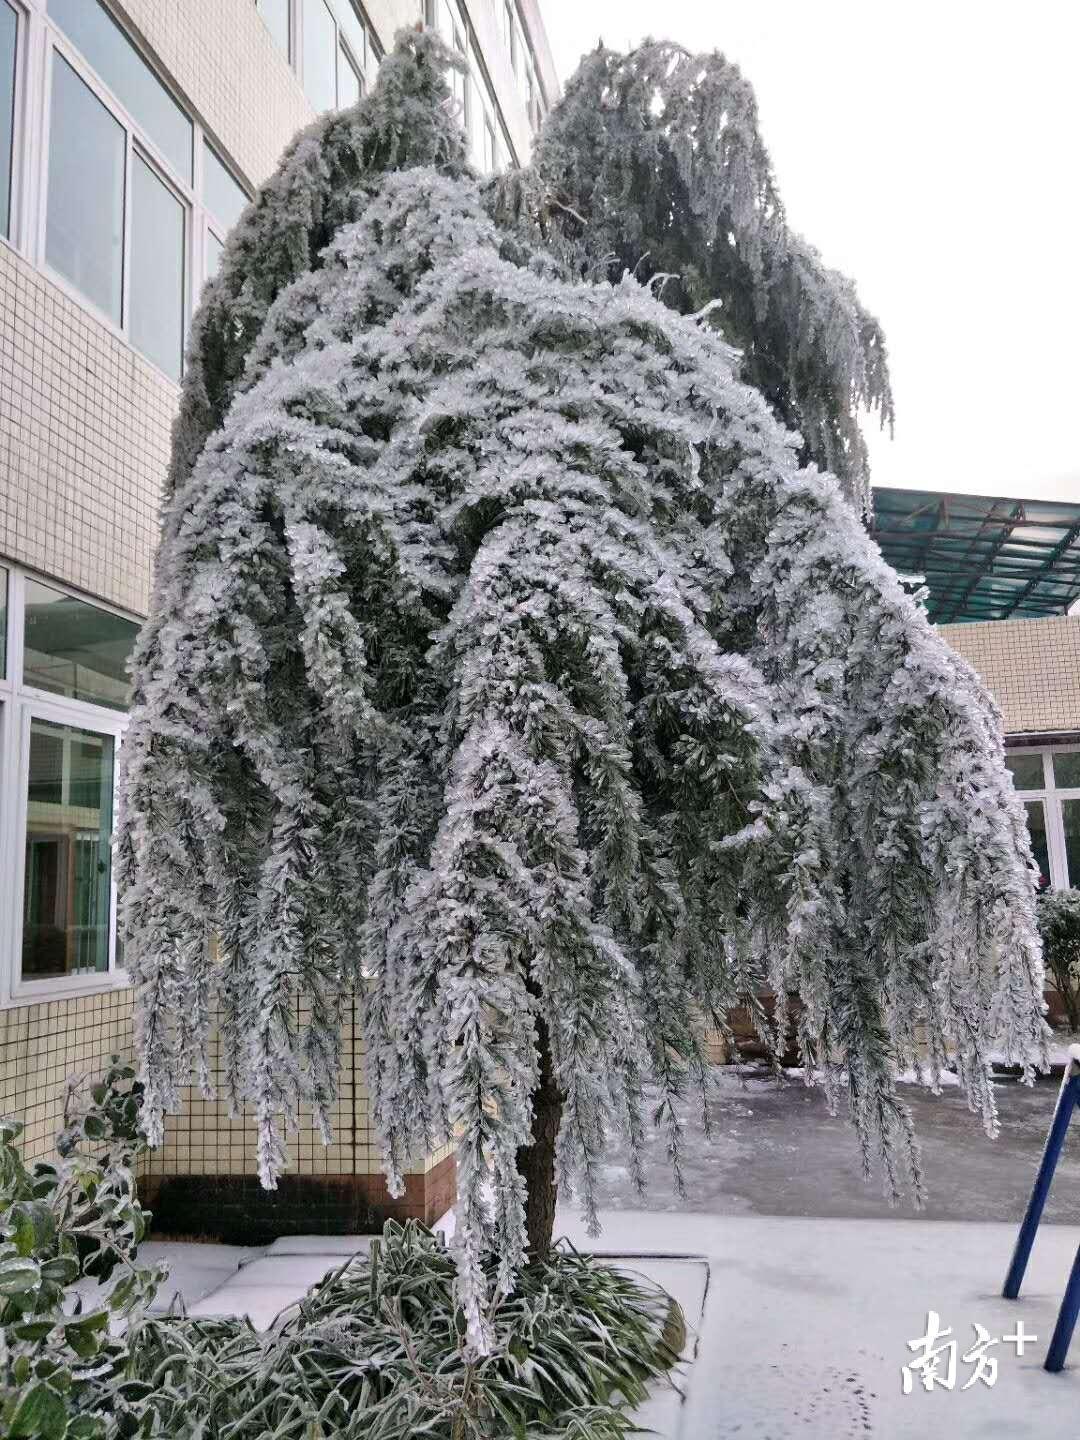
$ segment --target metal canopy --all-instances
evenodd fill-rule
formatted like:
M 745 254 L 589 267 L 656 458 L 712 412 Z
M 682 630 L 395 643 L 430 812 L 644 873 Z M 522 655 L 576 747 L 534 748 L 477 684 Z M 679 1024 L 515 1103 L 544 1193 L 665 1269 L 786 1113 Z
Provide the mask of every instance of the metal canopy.
M 934 624 L 1064 615 L 1080 597 L 1080 503 L 1038 501 L 875 487 L 871 532 L 886 560 L 903 577 L 918 577 L 928 589 L 927 610 Z

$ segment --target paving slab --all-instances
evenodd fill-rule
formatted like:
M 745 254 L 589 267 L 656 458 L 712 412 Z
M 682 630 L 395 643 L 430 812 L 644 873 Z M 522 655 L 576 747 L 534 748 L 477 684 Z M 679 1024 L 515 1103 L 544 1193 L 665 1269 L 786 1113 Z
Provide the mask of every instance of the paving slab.
M 688 1215 L 678 1217 L 624 1211 L 605 1214 L 601 1240 L 590 1242 L 576 1217 L 561 1214 L 556 1227 L 576 1244 L 620 1256 L 631 1243 L 661 1253 L 696 1251 L 708 1260 L 710 1279 L 695 1362 L 682 1382 L 687 1398 L 656 1427 L 663 1440 L 925 1440 L 947 1435 L 952 1440 L 1045 1440 L 1054 1435 L 1075 1434 L 1080 1406 L 1080 1339 L 1067 1371 L 1053 1376 L 1041 1369 L 1063 1289 L 1080 1237 L 1076 1227 L 1044 1226 L 1039 1234 L 1021 1299 L 1007 1302 L 999 1294 L 1017 1229 L 1004 1224 Z M 924 1335 L 929 1310 L 936 1310 L 958 1344 L 955 1387 L 924 1389 L 916 1373 L 910 1395 L 903 1393 L 902 1366 L 916 1358 L 908 1343 Z M 976 1339 L 976 1323 L 998 1342 L 986 1352 L 999 1363 L 993 1388 L 977 1380 L 965 1391 L 976 1367 L 961 1360 Z M 1034 1339 L 1020 1358 L 1001 1338 L 1015 1333 L 1018 1320 Z

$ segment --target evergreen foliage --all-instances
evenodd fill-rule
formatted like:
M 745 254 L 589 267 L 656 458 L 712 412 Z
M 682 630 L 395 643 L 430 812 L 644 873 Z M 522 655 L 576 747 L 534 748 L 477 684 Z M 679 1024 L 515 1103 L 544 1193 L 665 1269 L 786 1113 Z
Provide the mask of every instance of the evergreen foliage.
M 825 266 L 817 252 L 789 228 L 766 147 L 759 133 L 755 94 L 737 67 L 720 54 L 694 55 L 669 42 L 646 42 L 625 56 L 600 46 L 585 58 L 545 123 L 529 168 L 496 181 L 491 194 L 493 213 L 553 247 L 582 274 L 617 278 L 628 269 L 646 284 L 656 278 L 658 296 L 680 311 L 710 313 L 726 339 L 740 349 L 739 374 L 765 396 L 782 422 L 801 435 L 800 457 L 834 473 L 859 508 L 869 505 L 869 459 L 859 423 L 860 412 L 876 412 L 881 425 L 892 426 L 893 410 L 884 337 L 879 324 L 859 303 L 852 281 Z
M 258 1115 L 260 1175 L 271 1186 L 288 1159 L 282 1125 L 310 1105 L 327 1135 L 337 1082 L 340 1005 L 354 986 L 363 994 L 371 1107 L 394 1191 L 415 1153 L 452 1137 L 458 1150 L 458 1291 L 475 1349 L 491 1346 L 493 1309 L 524 1265 L 526 1195 L 516 1153 L 528 1145 L 543 1030 L 562 1103 L 557 1179 L 593 1215 L 593 1177 L 614 1130 L 639 1147 L 649 1084 L 678 1170 L 680 1102 L 691 1085 L 705 1094 L 704 1024 L 764 986 L 798 997 L 807 1076 L 820 1069 L 894 1192 L 919 1172 L 909 1119 L 893 1082 L 927 1035 L 935 1076 L 950 1046 L 973 1108 L 995 1130 L 989 1047 L 1029 1069 L 1045 1040 L 1032 868 L 1024 818 L 1004 767 L 998 714 L 975 674 L 944 646 L 878 554 L 834 479 L 806 466 L 764 397 L 739 379 L 736 356 L 704 319 L 678 314 L 635 277 L 582 280 L 560 253 L 492 220 L 451 125 L 443 46 L 426 34 L 407 33 L 358 110 L 307 131 L 239 224 L 197 322 L 149 620 L 137 650 L 119 851 L 126 961 L 139 987 L 139 1045 L 151 1141 L 189 1077 L 208 1085 L 207 1033 L 219 1016 L 229 1101 Z
M 381 1237 L 320 1282 L 267 1332 L 257 1334 L 244 1319 L 162 1318 L 141 1323 L 133 1342 L 133 1373 L 154 1382 L 154 1434 L 184 1440 L 222 1435 L 234 1440 L 410 1440 L 420 1434 L 435 1440 L 487 1440 L 499 1436 L 618 1440 L 636 1432 L 630 1407 L 644 1399 L 647 1384 L 674 1365 L 686 1334 L 677 1304 L 640 1276 L 621 1272 L 561 1245 L 545 1262 L 530 1264 L 492 1316 L 492 1353 L 481 1358 L 469 1353 L 455 1298 L 455 1264 L 441 1240 L 415 1223 L 388 1222 Z
M 138 1265 L 136 1256 L 149 1219 L 135 1196 L 133 1163 L 143 1145 L 138 1129 L 138 1092 L 133 1070 L 114 1057 L 105 1076 L 91 1087 L 88 1102 L 70 1111 L 58 1144 L 60 1164 L 39 1162 L 29 1169 L 19 1153 L 20 1121 L 0 1117 L 0 1433 L 15 1440 L 115 1440 L 121 1436 L 159 1434 L 147 1409 L 148 1386 L 131 1385 L 131 1348 L 124 1328 L 139 1321 L 164 1278 L 164 1268 Z
M 1061 998 L 1069 1028 L 1074 1031 L 1080 1030 L 1080 889 L 1068 888 L 1060 890 L 1047 890 L 1039 896 L 1037 904 L 1037 919 L 1046 964 Z

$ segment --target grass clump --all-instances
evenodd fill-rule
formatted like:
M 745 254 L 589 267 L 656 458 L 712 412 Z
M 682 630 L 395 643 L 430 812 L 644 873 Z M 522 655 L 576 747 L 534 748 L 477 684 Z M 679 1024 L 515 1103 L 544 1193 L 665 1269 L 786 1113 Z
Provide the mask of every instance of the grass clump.
M 548 1261 L 527 1267 L 514 1294 L 495 1305 L 495 1348 L 484 1358 L 468 1354 L 463 1317 L 454 1300 L 454 1263 L 441 1238 L 412 1221 L 388 1224 L 367 1255 L 357 1255 L 323 1281 L 270 1331 L 260 1334 L 243 1320 L 207 1320 L 175 1316 L 141 1321 L 132 1337 L 133 1377 L 127 1398 L 153 1409 L 160 1433 L 191 1440 L 397 1440 L 418 1434 L 437 1440 L 475 1440 L 479 1437 L 564 1436 L 584 1440 L 617 1440 L 634 1428 L 628 1409 L 644 1397 L 648 1382 L 674 1365 L 685 1335 L 681 1313 L 666 1292 L 561 1244 Z

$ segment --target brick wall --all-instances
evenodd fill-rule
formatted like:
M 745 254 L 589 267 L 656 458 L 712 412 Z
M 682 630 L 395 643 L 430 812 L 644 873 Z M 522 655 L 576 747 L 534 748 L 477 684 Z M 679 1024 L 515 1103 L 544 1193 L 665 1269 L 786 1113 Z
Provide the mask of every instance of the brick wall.
M 979 672 L 1001 707 L 1007 736 L 1080 730 L 1080 615 L 1050 618 L 947 625 L 940 627 L 941 636 Z
M 51 1155 L 56 1134 L 62 1126 L 65 1083 L 69 1074 L 99 1074 L 106 1069 L 110 1055 L 130 1052 L 132 1036 L 131 990 L 115 990 L 97 995 L 68 1000 L 42 1002 L 0 1010 L 0 1114 L 15 1114 L 24 1122 L 23 1155 L 28 1161 Z

